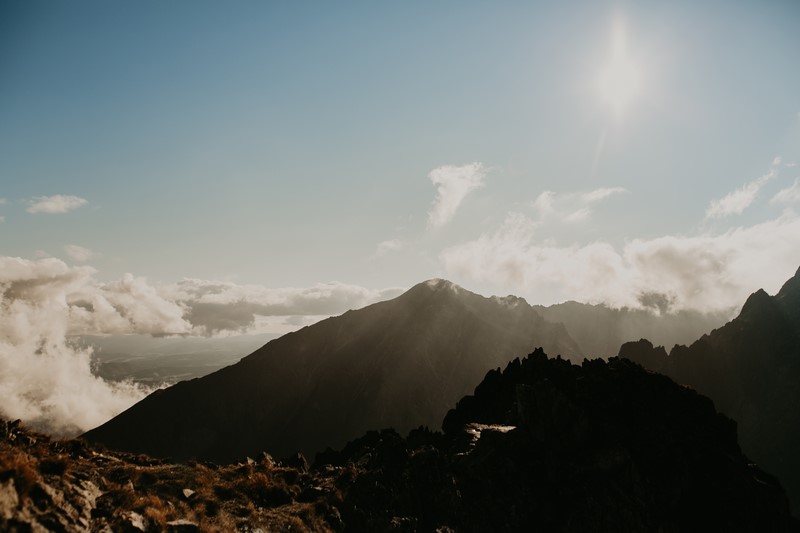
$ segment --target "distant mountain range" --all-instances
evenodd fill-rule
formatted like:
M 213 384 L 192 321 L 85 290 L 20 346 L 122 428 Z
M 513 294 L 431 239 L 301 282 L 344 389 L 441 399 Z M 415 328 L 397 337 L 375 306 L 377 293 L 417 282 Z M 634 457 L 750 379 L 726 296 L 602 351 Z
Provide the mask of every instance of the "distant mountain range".
M 688 385 L 713 399 L 718 409 L 732 418 L 738 423 L 741 444 L 746 453 L 766 469 L 778 476 L 786 488 L 796 512 L 800 511 L 800 269 L 773 297 L 761 289 L 748 298 L 738 317 L 687 346 L 677 345 L 669 353 L 661 346 L 655 347 L 646 339 L 621 346 L 620 355 L 673 378 L 678 383 Z
M 421 425 L 437 427 L 447 410 L 479 381 L 487 369 L 505 365 L 509 360 L 539 347 L 577 362 L 584 356 L 563 325 L 547 322 L 525 300 L 511 296 L 484 298 L 443 279 L 422 282 L 396 298 L 331 318 L 272 341 L 238 363 L 204 377 L 180 383 L 154 393 L 105 424 L 83 436 L 116 449 L 178 459 L 196 458 L 227 462 L 267 450 L 279 456 L 301 451 L 310 455 L 329 446 L 336 447 L 371 428 L 393 427 L 402 433 Z
M 546 321 L 564 324 L 571 337 L 575 340 L 583 353 L 596 357 L 607 357 L 617 354 L 622 343 L 642 338 L 646 338 L 657 344 L 668 346 L 691 343 L 705 333 L 723 325 L 732 318 L 734 312 L 703 312 L 688 310 L 669 312 L 665 309 L 660 310 L 652 309 L 611 308 L 603 304 L 593 305 L 569 301 L 564 303 L 548 306 L 534 305 L 533 307 Z

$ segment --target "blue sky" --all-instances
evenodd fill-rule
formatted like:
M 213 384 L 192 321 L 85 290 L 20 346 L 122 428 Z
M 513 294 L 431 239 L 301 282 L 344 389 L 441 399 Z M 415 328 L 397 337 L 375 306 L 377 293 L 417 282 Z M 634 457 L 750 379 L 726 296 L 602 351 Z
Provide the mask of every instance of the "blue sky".
M 240 298 L 247 287 L 311 287 L 331 281 L 372 290 L 408 286 L 430 277 L 445 277 L 480 292 L 521 294 L 533 302 L 550 303 L 570 298 L 633 306 L 644 291 L 664 293 L 679 307 L 726 308 L 761 285 L 773 291 L 800 266 L 800 204 L 791 188 L 800 174 L 800 150 L 800 2 L 545 3 L 425 2 L 336 4 L 320 2 L 7 2 L 0 7 L 0 193 L 0 255 L 38 261 L 53 255 L 73 267 L 92 265 L 92 284 L 111 283 L 129 272 L 153 285 L 173 284 L 185 278 L 233 283 Z M 441 203 L 453 208 L 440 224 L 430 218 Z M 613 104 L 597 81 L 610 71 Z M 613 70 L 616 43 L 622 45 L 623 67 Z M 432 178 L 437 168 L 449 185 L 439 190 Z M 741 188 L 719 211 L 709 207 Z

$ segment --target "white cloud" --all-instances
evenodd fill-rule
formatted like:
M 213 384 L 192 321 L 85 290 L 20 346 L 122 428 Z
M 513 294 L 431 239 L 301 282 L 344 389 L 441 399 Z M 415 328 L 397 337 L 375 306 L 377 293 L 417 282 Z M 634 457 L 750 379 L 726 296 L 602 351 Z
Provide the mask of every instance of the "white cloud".
M 26 212 L 34 214 L 38 213 L 57 214 L 65 213 L 83 206 L 89 202 L 86 199 L 75 196 L 63 195 L 55 195 L 53 196 L 46 196 L 36 197 L 29 202 L 29 206 Z
M 5 198 L 0 197 L 0 205 L 4 205 L 8 202 L 7 201 Z
M 752 181 L 745 184 L 734 191 L 717 200 L 712 200 L 706 210 L 705 217 L 707 219 L 722 218 L 727 216 L 740 214 L 752 204 L 761 189 L 766 183 L 777 175 L 777 168 L 781 162 L 780 156 L 774 158 L 771 168 L 768 173 Z
M 380 257 L 384 256 L 390 252 L 397 251 L 403 248 L 404 244 L 401 240 L 397 239 L 392 239 L 390 240 L 383 241 L 378 244 L 375 252 L 373 257 Z
M 573 223 L 585 221 L 591 216 L 593 212 L 590 206 L 602 201 L 615 194 L 628 193 L 627 189 L 620 187 L 605 187 L 582 193 L 568 193 L 558 194 L 552 191 L 545 191 L 540 194 L 533 203 L 533 207 L 538 211 L 539 219 L 543 220 L 553 218 L 566 222 Z
M 628 192 L 624 187 L 613 187 L 611 188 L 599 188 L 581 195 L 581 199 L 583 202 L 588 204 L 597 202 L 605 199 L 612 195 L 626 193 Z
M 432 170 L 428 176 L 437 189 L 437 194 L 429 214 L 429 226 L 436 228 L 445 225 L 452 219 L 457 209 L 469 192 L 483 186 L 486 171 L 481 163 L 476 162 L 460 166 L 447 165 L 438 167 Z
M 795 203 L 800 202 L 800 178 L 796 178 L 792 186 L 785 188 L 780 191 L 771 199 L 770 203 Z
M 144 397 L 147 391 L 130 383 L 109 383 L 93 375 L 91 369 L 91 350 L 70 344 L 69 336 L 75 334 L 138 333 L 162 334 L 189 332 L 191 326 L 182 319 L 182 308 L 160 298 L 140 280 L 128 277 L 121 282 L 102 284 L 94 279 L 94 270 L 89 267 L 71 267 L 57 259 L 27 260 L 11 257 L 0 257 L 0 412 L 4 417 L 19 418 L 38 429 L 58 435 L 73 435 L 99 425 Z M 138 285 L 144 296 L 126 297 L 132 292 L 128 285 Z
M 737 228 L 726 232 L 632 240 L 619 249 L 605 242 L 560 246 L 554 243 L 537 241 L 536 235 L 537 223 L 522 214 L 510 213 L 501 227 L 474 240 L 444 250 L 440 257 L 447 272 L 451 275 L 479 282 L 489 282 L 524 293 L 536 302 L 549 303 L 572 299 L 591 302 L 604 302 L 614 306 L 642 307 L 642 295 L 662 294 L 673 304 L 672 310 L 693 309 L 704 311 L 728 310 L 741 305 L 749 294 L 761 286 L 775 292 L 800 264 L 800 217 L 790 211 L 780 218 L 749 227 Z
M 94 253 L 88 248 L 77 245 L 72 244 L 64 245 L 64 251 L 74 260 L 83 262 L 89 259 L 94 256 Z
M 0 223 L 4 223 L 5 221 L 5 216 L 0 216 Z

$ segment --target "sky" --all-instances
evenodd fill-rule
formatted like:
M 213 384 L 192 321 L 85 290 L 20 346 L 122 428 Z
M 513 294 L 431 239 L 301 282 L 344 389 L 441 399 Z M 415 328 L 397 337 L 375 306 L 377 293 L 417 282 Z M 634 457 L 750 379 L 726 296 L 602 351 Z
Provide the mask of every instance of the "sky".
M 735 312 L 750 293 L 762 287 L 772 294 L 800 267 L 800 2 L 651 2 L 315 2 L 109 1 L 55 2 L 7 0 L 0 9 L 0 413 L 55 434 L 73 435 L 104 422 L 150 392 L 134 382 L 105 382 L 94 373 L 92 347 L 73 341 L 80 335 L 218 336 L 289 331 L 325 317 L 392 297 L 427 278 L 444 277 L 480 294 L 515 294 L 539 305 L 573 300 L 639 308 Z
M 226 288 L 226 302 L 254 299 L 259 306 L 278 297 L 249 298 L 248 294 L 283 289 L 329 293 L 331 286 L 384 295 L 432 277 L 444 277 L 483 294 L 516 294 L 543 305 L 571 299 L 637 307 L 645 293 L 663 294 L 677 308 L 727 309 L 760 286 L 774 292 L 800 265 L 800 68 L 800 5 L 796 2 L 615 2 L 555 3 L 407 2 L 398 4 L 297 2 L 42 2 L 4 2 L 0 10 L 0 255 L 39 263 L 52 257 L 82 271 L 93 286 L 122 283 L 127 276 L 176 302 L 177 284 Z

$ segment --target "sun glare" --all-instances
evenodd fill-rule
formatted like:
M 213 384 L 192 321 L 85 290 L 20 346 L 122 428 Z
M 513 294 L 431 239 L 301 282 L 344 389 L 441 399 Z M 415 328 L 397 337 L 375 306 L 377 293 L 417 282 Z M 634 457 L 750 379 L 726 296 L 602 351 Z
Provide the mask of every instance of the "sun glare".
M 610 107 L 614 115 L 620 115 L 634 102 L 641 92 L 641 72 L 630 56 L 628 49 L 626 35 L 623 25 L 619 22 L 615 26 L 613 36 L 613 44 L 610 56 L 600 71 L 597 82 L 598 93 L 603 102 Z

